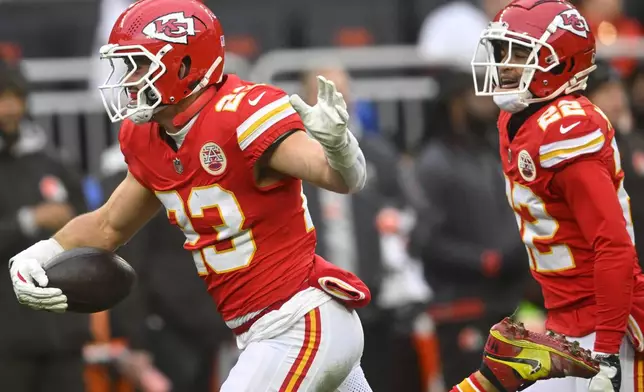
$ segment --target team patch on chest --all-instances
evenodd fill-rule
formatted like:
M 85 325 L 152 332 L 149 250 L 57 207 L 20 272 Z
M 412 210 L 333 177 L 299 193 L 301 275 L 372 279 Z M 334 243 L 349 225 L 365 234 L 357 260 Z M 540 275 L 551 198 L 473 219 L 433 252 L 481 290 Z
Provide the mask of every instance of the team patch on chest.
M 219 145 L 213 142 L 208 142 L 203 145 L 200 151 L 199 156 L 201 164 L 205 171 L 212 175 L 221 175 L 225 171 L 227 164 L 227 160 L 225 154 Z
M 517 168 L 522 178 L 526 181 L 533 181 L 536 177 L 536 166 L 534 162 L 529 153 L 525 150 L 521 150 L 518 155 L 517 160 Z

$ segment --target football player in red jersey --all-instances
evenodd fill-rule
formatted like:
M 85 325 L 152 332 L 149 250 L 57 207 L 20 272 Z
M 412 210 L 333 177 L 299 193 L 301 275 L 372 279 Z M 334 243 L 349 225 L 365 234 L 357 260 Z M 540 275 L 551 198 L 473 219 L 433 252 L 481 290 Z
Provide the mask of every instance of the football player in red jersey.
M 516 215 L 521 235 L 526 245 L 533 276 L 541 285 L 548 313 L 547 329 L 579 340 L 582 346 L 591 350 L 602 363 L 600 373 L 590 381 L 571 378 L 546 381 L 533 386 L 530 390 L 569 391 L 632 391 L 641 389 L 642 369 L 640 355 L 644 348 L 641 329 L 644 321 L 644 281 L 633 244 L 633 232 L 628 196 L 623 186 L 623 174 L 613 128 L 602 111 L 582 95 L 588 76 L 595 68 L 595 40 L 583 16 L 570 4 L 561 0 L 515 0 L 503 9 L 482 33 L 480 44 L 472 64 L 477 95 L 492 96 L 501 110 L 498 122 L 501 158 L 507 183 L 507 198 Z
M 221 391 L 287 391 L 310 390 L 371 391 L 360 367 L 363 344 L 362 326 L 354 308 L 367 305 L 371 293 L 358 278 L 315 255 L 316 236 L 302 191 L 302 180 L 342 194 L 361 190 L 366 180 L 365 160 L 356 140 L 347 127 L 348 116 L 345 101 L 332 82 L 319 78 L 318 104 L 310 108 L 297 96 L 290 97 L 276 87 L 244 81 L 234 75 L 224 74 L 224 36 L 218 19 L 206 6 L 195 0 L 140 0 L 124 11 L 115 23 L 108 44 L 101 48 L 101 57 L 113 64 L 113 73 L 100 90 L 111 121 L 123 121 L 119 135 L 121 149 L 129 167 L 127 177 L 101 208 L 72 220 L 52 238 L 35 244 L 10 260 L 10 270 L 18 302 L 39 310 L 64 311 L 67 307 L 65 294 L 55 287 L 49 287 L 42 265 L 65 249 L 85 246 L 116 250 L 163 206 L 170 221 L 185 233 L 185 249 L 191 252 L 198 272 L 243 352 L 223 385 Z

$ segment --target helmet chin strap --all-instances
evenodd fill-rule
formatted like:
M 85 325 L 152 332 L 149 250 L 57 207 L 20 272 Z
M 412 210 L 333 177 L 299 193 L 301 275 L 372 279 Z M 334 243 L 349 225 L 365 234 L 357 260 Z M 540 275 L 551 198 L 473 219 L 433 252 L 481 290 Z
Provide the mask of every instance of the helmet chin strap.
M 216 95 L 217 91 L 215 87 L 211 85 L 196 100 L 187 108 L 182 112 L 176 115 L 173 120 L 173 125 L 178 128 L 182 127 L 199 112 L 203 109 L 206 104 Z
M 592 65 L 592 66 L 574 75 L 570 80 L 548 96 L 540 98 L 533 97 L 530 91 L 523 93 L 500 95 L 493 96 L 493 99 L 496 104 L 501 110 L 511 113 L 516 113 L 522 111 L 531 104 L 549 101 L 554 99 L 562 94 L 569 94 L 575 91 L 581 90 L 585 90 L 588 77 L 589 74 L 596 69 L 597 65 Z
M 532 95 L 528 92 L 523 94 L 516 93 L 518 94 L 496 95 L 492 97 L 496 105 L 502 110 L 513 114 L 521 111 L 528 107 L 529 105 L 524 96 L 525 94 Z
M 140 91 L 137 95 L 137 104 L 135 108 L 127 107 L 125 119 L 127 118 L 136 124 L 139 125 L 149 122 L 155 114 L 162 110 L 168 106 L 162 105 L 158 105 L 159 102 L 157 94 L 153 90 L 149 90 L 146 86 L 146 91 Z M 150 106 L 150 101 L 154 101 L 156 98 L 158 103 Z
M 154 108 L 146 107 L 142 108 L 134 109 L 127 109 L 126 113 L 126 117 L 136 124 L 140 125 L 151 121 L 153 116 L 167 107 L 167 105 L 161 105 Z M 147 107 L 147 97 L 143 94 L 143 98 L 146 102 L 144 103 Z
M 187 97 L 188 97 L 198 92 L 210 84 L 210 79 L 212 75 L 218 66 L 222 63 L 223 59 L 222 57 L 218 57 L 213 63 L 197 86 L 193 90 Z M 223 71 L 220 75 L 219 79 L 213 83 L 218 83 L 222 80 L 223 76 Z
M 213 98 L 217 91 L 217 89 L 212 86 L 205 90 L 203 94 L 196 99 L 188 108 L 174 117 L 173 124 L 176 127 L 181 127 L 184 125 L 193 117 Z M 153 116 L 169 106 L 170 105 L 161 105 L 153 109 L 145 108 L 136 110 L 134 109 L 127 109 L 135 112 L 128 118 L 136 124 L 140 125 L 151 121 Z

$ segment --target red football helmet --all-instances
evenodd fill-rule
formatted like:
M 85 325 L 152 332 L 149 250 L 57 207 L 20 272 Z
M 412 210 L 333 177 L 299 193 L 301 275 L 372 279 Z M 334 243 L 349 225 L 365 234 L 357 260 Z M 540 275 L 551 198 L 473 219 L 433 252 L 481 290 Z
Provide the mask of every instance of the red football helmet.
M 482 96 L 495 96 L 495 101 L 503 110 L 518 111 L 533 103 L 551 100 L 562 94 L 585 89 L 588 76 L 595 68 L 595 39 L 585 19 L 574 6 L 563 0 L 515 0 L 498 13 L 495 18 L 482 33 L 477 51 L 472 62 L 476 94 Z M 508 67 L 522 68 L 522 76 L 517 87 L 513 89 L 500 89 L 499 75 L 501 70 Z M 526 48 L 530 54 L 525 63 L 510 63 L 512 50 L 518 46 Z M 507 56 L 501 58 L 500 43 L 507 45 Z M 476 79 L 485 70 L 482 83 Z
M 134 3 L 120 15 L 113 28 L 107 45 L 100 49 L 100 58 L 110 60 L 112 71 L 106 82 L 99 87 L 104 104 L 110 118 L 114 122 L 128 118 L 137 123 L 147 122 L 165 105 L 175 104 L 209 85 L 217 83 L 222 79 L 224 63 L 224 37 L 220 23 L 211 10 L 197 0 L 141 0 Z M 130 80 L 140 67 L 149 64 L 149 69 L 137 80 Z M 119 67 L 115 60 L 123 61 L 127 68 Z

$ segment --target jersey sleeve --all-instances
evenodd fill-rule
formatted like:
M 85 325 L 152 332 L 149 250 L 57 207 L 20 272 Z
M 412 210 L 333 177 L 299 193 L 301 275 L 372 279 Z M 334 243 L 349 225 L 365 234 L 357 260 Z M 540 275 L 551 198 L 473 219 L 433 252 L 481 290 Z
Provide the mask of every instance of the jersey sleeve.
M 569 116 L 562 119 L 551 124 L 546 128 L 544 137 L 539 148 L 539 162 L 541 167 L 548 169 L 559 169 L 579 159 L 591 156 L 600 152 L 608 143 L 609 139 L 609 128 L 606 122 L 602 123 L 596 120 L 594 116 Z
M 238 110 L 239 118 L 239 124 L 236 129 L 238 145 L 251 167 L 276 140 L 290 131 L 295 130 L 303 130 L 304 126 L 299 115 L 291 105 L 287 93 L 275 87 L 267 85 L 258 85 L 247 93 Z
M 597 305 L 595 351 L 610 353 L 618 352 L 625 332 L 631 307 L 634 278 L 634 267 L 638 262 L 634 246 L 627 228 L 624 212 L 619 202 L 612 175 L 608 167 L 599 160 L 581 160 L 565 167 L 554 175 L 553 184 L 566 201 L 571 210 L 580 229 L 587 242 L 592 245 L 595 253 L 594 268 L 595 301 Z
M 553 169 L 558 170 L 575 161 L 595 156 L 607 157 L 603 153 L 611 151 L 610 143 L 614 135 L 614 130 L 608 119 L 601 110 L 584 97 L 576 97 L 568 96 L 554 102 L 545 108 L 534 123 L 544 132 L 539 149 L 539 160 L 540 166 L 546 169 Z

